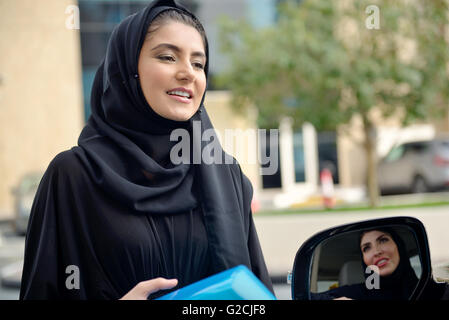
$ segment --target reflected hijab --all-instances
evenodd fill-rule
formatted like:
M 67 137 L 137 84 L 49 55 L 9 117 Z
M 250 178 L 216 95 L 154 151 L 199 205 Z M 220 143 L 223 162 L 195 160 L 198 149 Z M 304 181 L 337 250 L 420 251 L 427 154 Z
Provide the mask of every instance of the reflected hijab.
M 137 214 L 174 214 L 187 212 L 198 206 L 202 209 L 215 270 L 220 271 L 242 263 L 250 268 L 250 260 L 247 245 L 247 231 L 244 227 L 244 212 L 248 210 L 252 194 L 252 188 L 249 182 L 241 173 L 238 182 L 233 172 L 240 172 L 239 164 L 193 164 L 183 163 L 175 165 L 170 160 L 170 150 L 178 141 L 170 141 L 170 133 L 177 128 L 189 131 L 192 146 L 192 139 L 198 139 L 201 150 L 192 150 L 191 154 L 202 151 L 206 143 L 194 135 L 193 124 L 197 120 L 201 125 L 201 133 L 213 127 L 203 104 L 204 96 L 196 114 L 187 121 L 175 121 L 163 118 L 154 112 L 145 98 L 140 85 L 138 73 L 138 58 L 148 27 L 158 14 L 169 9 L 177 10 L 190 16 L 197 20 L 195 16 L 184 8 L 169 0 L 159 0 L 151 3 L 144 9 L 126 18 L 113 31 L 108 44 L 105 58 L 98 69 L 93 83 L 91 103 L 92 113 L 78 140 L 77 154 L 95 184 Z M 209 58 L 208 45 L 206 40 L 205 48 L 207 60 L 205 67 L 206 79 L 208 74 L 208 62 Z

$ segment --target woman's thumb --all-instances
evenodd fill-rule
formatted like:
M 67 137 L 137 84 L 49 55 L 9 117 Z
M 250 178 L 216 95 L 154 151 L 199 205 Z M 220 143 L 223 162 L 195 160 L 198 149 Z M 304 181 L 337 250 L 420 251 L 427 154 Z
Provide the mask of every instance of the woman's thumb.
M 141 284 L 146 295 L 147 294 L 148 295 L 154 292 L 161 290 L 169 289 L 174 287 L 178 284 L 178 280 L 176 279 L 155 278 L 157 279 L 153 279 L 146 281 L 142 282 Z

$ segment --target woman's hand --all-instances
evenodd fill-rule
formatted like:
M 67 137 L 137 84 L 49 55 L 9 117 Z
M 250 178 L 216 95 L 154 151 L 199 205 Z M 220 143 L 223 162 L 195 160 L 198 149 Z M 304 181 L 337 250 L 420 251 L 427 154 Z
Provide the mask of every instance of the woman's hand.
M 156 278 L 146 281 L 140 282 L 124 296 L 120 300 L 146 300 L 150 294 L 160 290 L 173 288 L 177 285 L 178 281 L 177 279 Z

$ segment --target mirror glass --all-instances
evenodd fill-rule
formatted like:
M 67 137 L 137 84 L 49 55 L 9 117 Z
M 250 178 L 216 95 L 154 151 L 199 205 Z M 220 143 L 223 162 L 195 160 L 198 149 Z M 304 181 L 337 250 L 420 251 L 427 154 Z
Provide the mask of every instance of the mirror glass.
M 313 256 L 310 273 L 310 299 L 315 300 L 351 299 L 360 300 L 408 300 L 416 287 L 421 276 L 421 261 L 416 238 L 412 230 L 405 226 L 394 226 L 375 229 L 358 230 L 340 234 L 325 240 L 316 247 Z

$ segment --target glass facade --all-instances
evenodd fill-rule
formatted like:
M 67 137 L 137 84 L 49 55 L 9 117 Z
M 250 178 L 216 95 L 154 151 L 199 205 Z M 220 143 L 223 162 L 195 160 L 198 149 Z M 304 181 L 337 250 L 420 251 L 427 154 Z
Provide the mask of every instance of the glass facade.
M 276 0 L 248 0 L 248 18 L 255 27 L 260 28 L 266 27 L 271 25 L 275 22 L 276 16 Z
M 85 121 L 90 115 L 90 98 L 92 85 L 96 71 L 104 58 L 108 41 L 113 28 L 124 18 L 136 12 L 147 5 L 148 1 L 121 1 L 79 0 L 80 16 L 80 31 L 81 45 L 82 67 L 84 109 Z
M 305 182 L 305 161 L 304 144 L 302 131 L 298 131 L 300 132 L 295 132 L 293 135 L 294 162 L 295 174 L 295 182 Z
M 319 166 L 319 171 L 320 173 L 325 167 L 331 171 L 334 183 L 339 184 L 338 156 L 337 151 L 337 135 L 335 131 L 330 131 L 328 132 L 321 132 L 317 133 L 318 150 Z

